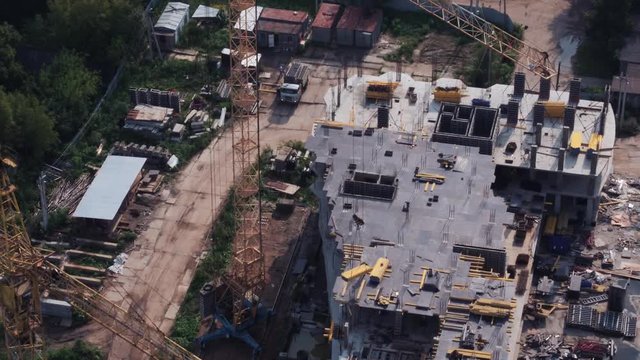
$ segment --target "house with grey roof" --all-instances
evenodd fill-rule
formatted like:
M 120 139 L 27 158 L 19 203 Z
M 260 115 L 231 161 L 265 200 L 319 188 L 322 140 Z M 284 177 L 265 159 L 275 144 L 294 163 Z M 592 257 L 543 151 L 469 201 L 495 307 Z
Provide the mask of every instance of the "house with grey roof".
M 169 2 L 163 12 L 154 26 L 154 36 L 161 50 L 166 51 L 172 50 L 177 44 L 184 29 L 190 18 L 189 5 L 181 2 Z

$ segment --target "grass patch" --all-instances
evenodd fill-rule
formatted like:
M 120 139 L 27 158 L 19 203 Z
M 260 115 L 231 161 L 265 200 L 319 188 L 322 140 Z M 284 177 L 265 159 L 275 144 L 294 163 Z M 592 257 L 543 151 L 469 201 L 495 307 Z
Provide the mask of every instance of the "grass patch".
M 384 56 L 385 61 L 407 61 L 412 62 L 414 51 L 428 33 L 438 27 L 432 17 L 424 13 L 404 12 L 392 12 L 386 11 L 384 15 L 383 24 L 383 32 L 399 40 L 401 46 L 393 52 Z

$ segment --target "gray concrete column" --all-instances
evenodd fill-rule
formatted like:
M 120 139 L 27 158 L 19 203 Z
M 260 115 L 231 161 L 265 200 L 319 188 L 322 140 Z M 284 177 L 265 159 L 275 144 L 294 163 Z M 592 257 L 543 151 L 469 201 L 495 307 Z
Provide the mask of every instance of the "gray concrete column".
M 537 146 L 540 146 L 541 144 L 542 130 L 543 125 L 542 123 L 538 123 L 536 124 L 535 125 L 535 142 Z
M 563 126 L 562 129 L 562 140 L 561 147 L 566 148 L 568 147 L 571 129 L 567 126 Z
M 566 149 L 565 148 L 561 148 L 559 149 L 558 158 L 558 171 L 561 172 L 564 170 L 564 166 Z
M 538 147 L 537 145 L 533 145 L 531 146 L 530 155 L 530 167 L 531 169 L 535 169 L 536 168 L 536 164 Z

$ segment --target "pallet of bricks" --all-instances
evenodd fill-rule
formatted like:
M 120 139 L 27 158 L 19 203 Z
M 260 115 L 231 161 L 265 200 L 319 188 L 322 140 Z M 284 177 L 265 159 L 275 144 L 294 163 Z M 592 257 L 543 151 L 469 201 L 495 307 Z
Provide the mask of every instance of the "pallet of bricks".
M 150 146 L 132 143 L 116 142 L 113 146 L 111 153 L 112 155 L 116 155 L 138 157 L 146 157 L 148 165 L 163 166 L 168 162 L 172 155 L 167 149 L 160 146 Z

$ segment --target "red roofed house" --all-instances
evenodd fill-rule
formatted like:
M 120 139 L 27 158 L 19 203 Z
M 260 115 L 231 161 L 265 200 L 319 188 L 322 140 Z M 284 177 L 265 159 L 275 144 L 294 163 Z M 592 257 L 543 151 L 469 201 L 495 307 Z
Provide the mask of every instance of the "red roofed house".
M 354 46 L 367 48 L 371 48 L 377 41 L 380 35 L 382 24 L 382 11 L 378 9 L 365 8 L 352 6 L 348 6 L 342 15 L 336 27 L 336 37 L 338 45 L 347 46 Z
M 337 4 L 323 2 L 320 7 L 314 20 L 311 26 L 312 31 L 311 36 L 311 40 L 317 43 L 330 44 L 334 37 L 334 30 L 340 15 L 341 9 L 341 5 Z
M 297 11 L 269 8 L 264 8 L 259 18 L 257 25 L 257 39 L 258 47 L 277 49 L 281 51 L 296 51 L 300 46 L 301 41 L 304 40 L 308 30 L 310 21 L 308 13 L 303 11 Z

